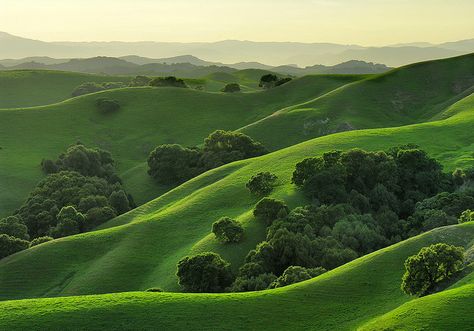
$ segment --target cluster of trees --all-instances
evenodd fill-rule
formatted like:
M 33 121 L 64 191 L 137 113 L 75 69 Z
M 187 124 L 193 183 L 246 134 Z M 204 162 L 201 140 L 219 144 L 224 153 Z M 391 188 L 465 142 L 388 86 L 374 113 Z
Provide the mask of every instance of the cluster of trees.
M 231 93 L 240 92 L 241 90 L 240 85 L 237 83 L 230 83 L 226 85 L 225 85 L 223 89 L 222 88 L 222 92 Z
M 156 181 L 166 184 L 179 184 L 208 170 L 231 162 L 247 158 L 263 155 L 268 152 L 264 146 L 241 133 L 221 130 L 217 130 L 209 135 L 204 141 L 204 148 L 193 147 L 189 148 L 176 144 L 167 144 L 156 147 L 150 154 L 148 158 L 148 172 Z
M 288 77 L 284 78 L 279 78 L 277 75 L 273 74 L 267 74 L 262 76 L 259 83 L 259 87 L 263 88 L 268 89 L 280 86 L 292 80 L 292 79 Z
M 56 160 L 43 160 L 42 168 L 49 175 L 39 182 L 23 204 L 13 215 L 0 221 L 0 235 L 4 235 L 2 239 L 2 247 L 12 247 L 8 249 L 2 249 L 0 255 L 5 256 L 13 252 L 48 241 L 52 239 L 89 231 L 102 223 L 130 210 L 134 205 L 133 199 L 122 188 L 120 179 L 115 172 L 111 155 L 104 150 L 88 148 L 80 144 L 71 147 Z
M 358 257 L 417 234 L 437 227 L 471 220 L 474 207 L 473 170 L 457 170 L 453 174 L 443 173 L 440 164 L 414 145 L 394 147 L 387 151 L 369 152 L 357 149 L 344 152 L 337 151 L 306 159 L 296 165 L 292 180 L 305 194 L 312 201 L 312 205 L 296 207 L 291 211 L 284 201 L 264 197 L 256 205 L 253 213 L 256 219 L 267 226 L 267 238 L 249 252 L 233 283 L 227 290 L 238 291 L 251 291 L 275 287 L 276 281 L 286 285 L 285 279 L 294 279 L 287 274 L 304 274 L 301 279 L 309 278 L 312 273 L 298 268 L 324 270 L 332 269 Z M 259 174 L 254 177 L 272 177 Z
M 464 268 L 464 248 L 442 243 L 438 243 L 423 248 L 415 255 L 408 257 L 405 262 L 405 272 L 402 278 L 401 290 L 410 295 L 416 295 L 420 296 L 428 294 L 435 290 L 437 285 L 449 279 L 455 274 Z
M 106 82 L 102 83 L 90 82 L 85 82 L 80 85 L 73 90 L 72 95 L 74 97 L 97 92 L 110 89 L 113 89 L 126 87 L 126 84 L 122 82 Z
M 179 79 L 173 76 L 169 76 L 167 77 L 160 77 L 152 79 L 149 83 L 150 86 L 157 87 L 173 87 L 186 88 L 188 87 L 184 81 L 183 79 Z

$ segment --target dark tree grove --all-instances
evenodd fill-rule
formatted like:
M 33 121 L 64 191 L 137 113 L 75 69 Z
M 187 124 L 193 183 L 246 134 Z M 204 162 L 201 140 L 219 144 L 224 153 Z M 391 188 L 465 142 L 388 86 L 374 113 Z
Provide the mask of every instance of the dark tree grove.
M 124 213 L 134 207 L 133 199 L 122 188 L 120 178 L 116 175 L 113 160 L 109 152 L 99 149 L 88 148 L 81 144 L 71 146 L 55 160 L 43 160 L 41 164 L 47 177 L 40 181 L 14 215 L 0 220 L 0 235 L 4 235 L 2 242 L 3 247 L 0 256 L 4 257 L 20 249 L 24 249 L 56 238 L 72 235 L 88 231 L 120 214 Z M 31 240 L 31 244 L 26 240 Z
M 222 90 L 222 92 L 229 93 L 233 93 L 242 91 L 241 90 L 240 85 L 236 83 L 229 83 L 231 84 L 227 84 Z
M 443 173 L 441 165 L 416 146 L 406 145 L 393 148 L 386 152 L 368 152 L 358 149 L 342 152 L 337 151 L 326 153 L 319 157 L 307 158 L 296 165 L 292 180 L 313 204 L 302 207 L 297 207 L 290 211 L 284 202 L 270 198 L 265 198 L 258 202 L 254 210 L 255 217 L 267 225 L 267 238 L 248 254 L 245 263 L 240 269 L 231 291 L 247 291 L 275 287 L 279 284 L 286 284 L 291 279 L 309 279 L 303 268 L 309 269 L 316 268 L 332 269 L 363 255 L 422 232 L 438 227 L 457 223 L 459 218 L 466 219 L 470 212 L 462 213 L 467 209 L 474 209 L 474 196 L 473 183 L 470 170 L 457 171 L 453 174 Z
M 188 87 L 184 81 L 173 76 L 169 76 L 167 77 L 160 77 L 153 79 L 149 82 L 149 85 L 155 87 L 171 87 L 186 88 Z
M 217 130 L 209 135 L 204 142 L 204 147 L 201 149 L 196 147 L 190 148 L 175 144 L 167 144 L 156 147 L 150 154 L 148 158 L 148 174 L 158 182 L 165 184 L 172 184 L 176 185 L 194 177 L 210 169 L 235 161 L 265 154 L 268 151 L 258 142 L 256 142 L 244 134 L 230 131 Z

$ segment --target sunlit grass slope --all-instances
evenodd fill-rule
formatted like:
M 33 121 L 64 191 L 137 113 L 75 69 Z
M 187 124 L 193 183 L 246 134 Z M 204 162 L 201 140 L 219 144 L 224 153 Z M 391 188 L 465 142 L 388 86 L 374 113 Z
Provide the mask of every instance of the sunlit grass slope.
M 85 82 L 123 82 L 128 83 L 132 77 L 112 76 L 99 75 L 43 70 L 15 70 L 13 71 L 0 71 L 0 108 L 9 108 L 28 107 L 45 105 L 62 101 L 71 97 L 71 94 L 76 87 Z
M 314 137 L 347 130 L 405 125 L 427 121 L 434 117 L 439 118 L 439 114 L 448 106 L 468 95 L 474 91 L 474 53 L 464 56 L 442 60 L 419 63 L 395 69 L 386 73 L 369 77 L 363 80 L 342 87 L 310 101 L 281 110 L 265 119 L 244 127 L 241 131 L 259 139 L 272 148 L 279 148 L 288 146 Z M 285 139 L 279 139 L 278 135 L 272 133 L 285 131 Z
M 279 183 L 272 196 L 285 199 L 291 207 L 304 204 L 305 200 L 289 181 L 295 164 L 304 158 L 335 149 L 363 148 L 369 150 L 378 150 L 397 145 L 415 142 L 445 165 L 448 170 L 474 164 L 474 94 L 453 105 L 450 111 L 456 115 L 444 120 L 402 127 L 345 132 L 318 138 L 258 158 L 237 162 L 208 172 L 146 204 L 103 225 L 103 230 L 60 239 L 41 245 L 6 258 L 0 261 L 0 298 L 6 299 L 48 296 L 89 294 L 141 290 L 155 286 L 170 290 L 177 290 L 176 263 L 182 256 L 206 250 L 218 252 L 236 268 L 241 264 L 249 249 L 264 238 L 264 227 L 251 216 L 251 211 L 256 201 L 245 188 L 245 184 L 252 175 L 261 171 L 271 171 L 279 177 Z M 222 216 L 235 217 L 244 224 L 246 238 L 240 245 L 220 245 L 210 233 L 212 223 Z
M 0 204 L 0 216 L 8 214 L 18 207 L 42 176 L 39 164 L 43 158 L 55 158 L 71 144 L 80 141 L 92 147 L 98 146 L 110 151 L 116 161 L 126 187 L 133 195 L 137 202 L 142 203 L 156 197 L 168 188 L 156 187 L 146 172 L 146 160 L 149 152 L 159 144 L 170 143 L 179 143 L 187 146 L 200 144 L 207 135 L 217 129 L 235 129 L 264 117 L 283 107 L 309 99 L 345 84 L 357 80 L 359 76 L 309 76 L 294 81 L 275 89 L 260 93 L 237 94 L 209 93 L 189 89 L 169 88 L 129 88 L 113 90 L 79 97 L 57 104 L 36 108 L 0 110 Z M 95 104 L 98 97 L 106 97 L 118 100 L 122 108 L 115 114 L 105 115 L 98 113 Z
M 440 307 L 447 299 L 455 304 L 450 324 L 446 322 L 440 330 L 455 330 L 465 329 L 472 320 L 472 284 L 414 301 L 400 290 L 400 283 L 403 272 L 403 262 L 409 256 L 414 254 L 422 247 L 439 242 L 467 246 L 474 236 L 474 222 L 437 229 L 355 260 L 314 279 L 279 289 L 248 293 L 216 294 L 149 293 L 139 292 L 29 300 L 0 302 L 0 325 L 3 329 L 94 330 L 112 329 L 117 330 L 157 329 L 164 330 L 354 330 L 371 320 L 400 306 L 415 305 L 421 301 L 430 305 L 420 307 L 427 316 L 434 316 L 438 312 L 445 316 L 441 310 L 428 311 L 430 307 Z M 412 330 L 412 326 L 423 326 L 425 330 L 437 329 L 425 327 L 432 325 L 425 317 L 420 320 L 413 319 L 413 324 L 400 324 Z

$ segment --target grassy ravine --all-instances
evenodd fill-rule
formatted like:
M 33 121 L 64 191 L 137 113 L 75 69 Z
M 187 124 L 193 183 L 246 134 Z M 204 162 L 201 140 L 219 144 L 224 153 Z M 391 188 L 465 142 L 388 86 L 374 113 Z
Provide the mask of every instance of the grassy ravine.
M 317 155 L 329 150 L 359 147 L 369 150 L 378 150 L 401 144 L 415 142 L 450 169 L 472 165 L 474 161 L 474 94 L 456 104 L 448 110 L 455 115 L 444 120 L 396 128 L 378 129 L 346 132 L 319 138 L 257 158 L 238 162 L 210 171 L 192 180 L 148 203 L 103 225 L 103 230 L 60 239 L 18 253 L 0 261 L 0 299 L 13 299 L 50 296 L 93 294 L 141 290 L 155 286 L 170 290 L 178 290 L 175 274 L 177 261 L 183 256 L 205 250 L 218 252 L 236 268 L 241 264 L 249 249 L 264 238 L 264 227 L 251 216 L 251 211 L 256 201 L 245 188 L 245 184 L 252 175 L 260 171 L 272 171 L 279 177 L 279 184 L 272 196 L 285 199 L 292 207 L 306 203 L 300 192 L 296 191 L 290 180 L 294 165 L 305 157 Z M 211 224 L 221 216 L 235 217 L 244 224 L 246 237 L 239 245 L 220 245 L 210 233 Z
M 437 229 L 358 259 L 314 279 L 279 289 L 257 292 L 226 294 L 197 294 L 132 292 L 127 293 L 12 301 L 0 302 L 0 325 L 1 329 L 96 330 L 104 329 L 125 330 L 149 329 L 202 330 L 354 330 L 372 319 L 391 311 L 399 306 L 403 307 L 419 303 L 430 304 L 426 309 L 427 317 L 420 323 L 416 320 L 403 326 L 421 325 L 426 330 L 460 330 L 474 322 L 474 317 L 471 312 L 473 283 L 452 290 L 415 300 L 402 293 L 399 287 L 405 259 L 424 246 L 439 242 L 467 246 L 474 236 L 474 222 Z M 457 305 L 453 315 L 441 310 L 427 311 L 432 307 L 440 307 L 445 305 L 448 296 L 450 304 L 454 301 Z M 385 318 L 375 328 L 389 326 Z M 431 315 L 434 319 L 428 320 Z
M 207 135 L 217 129 L 236 129 L 266 116 L 283 107 L 304 101 L 325 93 L 344 84 L 361 78 L 357 76 L 309 76 L 294 81 L 275 89 L 259 93 L 246 93 L 230 94 L 202 92 L 190 89 L 168 88 L 124 88 L 83 96 L 49 106 L 21 109 L 0 109 L 0 203 L 0 217 L 9 214 L 21 204 L 35 185 L 43 176 L 39 165 L 43 158 L 55 158 L 71 144 L 80 141 L 90 146 L 98 146 L 110 151 L 113 155 L 126 187 L 133 195 L 137 202 L 142 203 L 151 200 L 170 188 L 155 185 L 146 172 L 146 160 L 150 151 L 159 144 L 168 143 L 180 143 L 186 146 L 200 144 Z M 117 114 L 103 115 L 96 110 L 95 102 L 98 97 L 108 97 L 118 100 L 122 106 Z
M 97 75 L 45 70 L 15 70 L 11 71 L 0 71 L 0 108 L 13 108 L 37 106 L 50 104 L 62 101 L 71 98 L 71 94 L 76 87 L 85 82 L 121 82 L 128 83 L 132 77 Z

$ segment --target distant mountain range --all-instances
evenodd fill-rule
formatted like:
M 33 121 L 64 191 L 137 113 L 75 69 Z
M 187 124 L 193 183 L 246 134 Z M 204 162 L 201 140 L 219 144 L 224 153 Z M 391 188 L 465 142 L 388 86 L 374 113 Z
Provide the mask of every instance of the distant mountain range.
M 184 54 L 190 54 L 208 61 L 218 63 L 235 63 L 253 61 L 264 63 L 274 66 L 293 64 L 304 67 L 316 64 L 332 65 L 353 60 L 378 63 L 383 63 L 389 66 L 398 66 L 420 61 L 454 56 L 474 52 L 474 39 L 439 44 L 419 43 L 400 44 L 382 47 L 365 47 L 357 45 L 344 45 L 329 43 L 262 42 L 242 41 L 229 40 L 209 43 L 202 42 L 190 43 L 155 42 L 46 42 L 18 37 L 4 32 L 0 32 L 0 57 L 14 59 L 35 56 L 58 58 L 87 58 L 99 56 L 120 57 L 130 54 L 138 55 L 125 57 L 127 61 L 142 65 L 147 63 L 137 63 L 142 57 L 155 58 L 168 58 Z
M 200 78 L 215 73 L 232 73 L 239 70 L 250 69 L 261 69 L 278 73 L 284 75 L 301 76 L 311 74 L 360 74 L 381 73 L 392 69 L 384 65 L 353 60 L 333 66 L 316 65 L 303 68 L 289 65 L 274 67 L 255 62 L 244 62 L 233 64 L 226 64 L 205 61 L 191 55 L 168 58 L 154 59 L 136 56 L 127 56 L 119 58 L 109 57 L 97 57 L 82 59 L 57 59 L 46 57 L 32 57 L 15 60 L 0 60 L 0 70 L 39 69 L 43 69 L 113 75 L 139 75 L 162 76 L 171 75 L 189 78 Z

